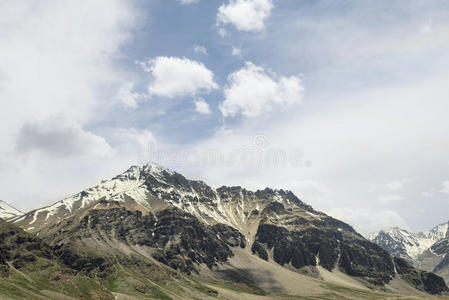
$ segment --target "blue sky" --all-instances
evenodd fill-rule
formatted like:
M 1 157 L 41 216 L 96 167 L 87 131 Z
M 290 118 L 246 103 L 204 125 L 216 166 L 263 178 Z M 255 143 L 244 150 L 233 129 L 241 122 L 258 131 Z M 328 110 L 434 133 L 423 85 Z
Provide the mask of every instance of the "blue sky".
M 24 211 L 54 202 L 125 170 L 129 165 L 154 160 L 191 178 L 201 179 L 213 185 L 241 185 L 253 190 L 267 186 L 291 189 L 309 204 L 350 223 L 363 233 L 391 226 L 400 226 L 415 230 L 425 229 L 449 219 L 449 151 L 447 112 L 449 108 L 449 8 L 446 1 L 394 1 L 202 0 L 98 1 L 58 1 L 0 2 L 0 98 L 2 102 L 0 137 L 0 198 Z

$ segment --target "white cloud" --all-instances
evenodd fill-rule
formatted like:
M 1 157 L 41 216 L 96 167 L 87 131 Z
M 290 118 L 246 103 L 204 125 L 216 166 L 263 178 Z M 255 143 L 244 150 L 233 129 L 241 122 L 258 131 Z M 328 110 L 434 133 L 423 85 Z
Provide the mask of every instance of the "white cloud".
M 431 23 L 433 23 L 432 19 L 429 19 L 426 24 L 422 25 L 420 29 L 420 32 L 424 34 L 428 34 L 432 33 L 433 29 L 433 24 Z
M 430 192 L 422 192 L 421 195 L 426 198 L 430 198 L 434 197 L 434 193 Z
M 224 28 L 218 28 L 218 33 L 222 38 L 226 38 L 224 37 L 228 36 L 228 33 L 226 29 Z
M 249 117 L 254 117 L 271 110 L 276 106 L 286 106 L 301 102 L 303 97 L 303 88 L 300 80 L 297 76 L 286 77 L 278 76 L 275 74 L 270 74 L 261 67 L 257 66 L 248 61 L 244 68 L 232 73 L 228 77 L 228 83 L 224 91 L 225 99 L 220 106 L 223 116 L 233 116 L 239 113 Z
M 379 200 L 381 204 L 389 204 L 403 200 L 403 197 L 399 195 L 393 194 L 388 194 L 386 195 L 382 195 L 378 197 L 378 201 Z
M 441 183 L 442 188 L 441 188 L 440 192 L 445 194 L 449 194 L 449 180 L 446 180 Z
M 329 192 L 324 184 L 320 182 L 308 180 L 296 180 L 298 181 L 293 181 L 278 183 L 273 185 L 273 187 L 281 189 L 285 189 L 293 191 L 301 200 L 305 201 L 310 204 L 311 203 L 318 204 L 322 204 L 330 201 L 331 196 Z
M 409 181 L 404 179 L 405 180 L 397 180 L 386 183 L 384 187 L 386 190 L 393 191 L 397 191 L 403 189 L 404 185 Z
M 0 61 L 1 78 L 0 95 L 1 99 L 9 99 L 9 104 L 0 110 L 0 118 L 9 124 L 7 133 L 0 130 L 0 136 L 15 132 L 10 127 L 20 127 L 23 120 L 29 117 L 46 117 L 56 114 L 62 114 L 70 118 L 83 122 L 91 116 L 90 112 L 101 102 L 109 100 L 98 92 L 103 87 L 111 87 L 122 80 L 122 75 L 114 69 L 113 60 L 119 53 L 120 47 L 127 41 L 134 16 L 129 7 L 121 1 L 98 1 L 91 3 L 74 3 L 59 1 L 56 5 L 44 1 L 34 5 L 23 2 L 5 3 L 0 4 L 0 18 L 5 26 L 0 26 L 0 56 L 4 59 Z M 57 18 L 63 14 L 64 18 Z
M 208 55 L 208 53 L 206 47 L 198 45 L 194 45 L 194 47 L 193 48 L 195 53 L 201 54 Z
M 398 227 L 408 229 L 409 227 L 405 221 L 398 212 L 391 210 L 383 210 L 344 208 L 337 208 L 330 211 L 329 213 L 334 217 L 344 221 L 354 226 L 355 229 L 366 236 L 368 236 L 369 233 L 376 232 L 381 229 L 388 229 L 392 227 Z
M 44 120 L 32 122 L 28 122 L 21 128 L 18 136 L 16 148 L 19 153 L 39 152 L 52 158 L 65 158 L 73 156 L 109 156 L 113 154 L 113 150 L 105 140 L 105 139 L 90 132 L 86 131 L 78 124 L 62 118 L 55 117 Z
M 154 135 L 150 130 L 144 129 L 132 128 L 119 128 L 114 130 L 109 138 L 114 145 L 116 145 L 117 150 L 122 156 L 132 160 L 134 164 L 142 164 L 146 163 L 150 161 L 150 154 L 152 149 L 155 145 L 159 144 Z
M 269 17 L 274 6 L 271 0 L 229 0 L 227 4 L 223 4 L 219 7 L 217 17 L 217 24 L 233 24 L 238 30 L 247 31 L 259 31 L 265 29 L 265 20 Z
M 118 97 L 125 107 L 134 109 L 138 107 L 138 99 L 140 98 L 140 94 L 134 91 L 133 90 L 133 83 L 127 83 L 121 88 L 120 89 L 118 93 Z
M 368 191 L 372 193 L 377 192 L 379 190 L 379 186 L 376 184 L 370 184 L 368 188 Z
M 181 4 L 188 4 L 197 3 L 200 1 L 198 0 L 179 0 Z
M 211 112 L 210 106 L 209 105 L 205 100 L 201 98 L 197 98 L 194 102 L 195 106 L 195 111 L 201 114 L 210 114 Z
M 217 89 L 218 85 L 214 80 L 214 76 L 212 72 L 203 65 L 202 63 L 184 58 L 160 56 L 142 63 L 144 70 L 152 74 L 153 79 L 148 88 L 150 95 L 155 95 L 168 98 L 172 98 L 186 96 L 192 96 L 200 92 L 208 92 L 213 89 Z
M 237 47 L 232 46 L 234 47 L 232 47 L 232 52 L 231 52 L 233 56 L 239 56 L 240 58 L 241 54 L 241 48 Z

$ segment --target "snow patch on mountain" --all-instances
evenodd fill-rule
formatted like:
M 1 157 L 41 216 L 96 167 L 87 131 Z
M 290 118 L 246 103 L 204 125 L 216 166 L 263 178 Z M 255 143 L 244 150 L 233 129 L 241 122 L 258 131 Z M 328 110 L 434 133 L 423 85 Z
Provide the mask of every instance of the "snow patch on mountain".
M 148 164 L 143 167 L 133 166 L 124 173 L 109 180 L 104 180 L 98 185 L 87 189 L 70 197 L 64 199 L 52 205 L 38 209 L 32 212 L 32 219 L 28 225 L 34 224 L 40 216 L 44 216 L 46 221 L 53 216 L 56 216 L 58 219 L 75 211 L 73 210 L 81 209 L 98 200 L 104 198 L 113 201 L 124 201 L 126 195 L 143 205 L 149 205 L 145 200 L 145 191 L 141 186 L 144 180 L 141 177 L 141 171 L 151 172 L 156 177 L 160 177 L 160 173 L 164 170 L 159 166 L 155 164 Z M 28 215 L 24 215 L 14 220 L 14 223 L 19 223 L 25 219 Z
M 18 216 L 23 215 L 23 213 L 12 207 L 4 202 L 0 200 L 0 218 L 5 220 Z

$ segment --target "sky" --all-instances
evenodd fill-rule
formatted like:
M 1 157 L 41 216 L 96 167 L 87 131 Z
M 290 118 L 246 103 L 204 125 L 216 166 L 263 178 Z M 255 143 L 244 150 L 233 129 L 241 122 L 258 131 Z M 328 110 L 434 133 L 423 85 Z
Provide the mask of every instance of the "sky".
M 0 199 L 23 211 L 51 204 L 124 171 L 130 166 L 153 161 L 193 179 L 200 179 L 213 186 L 238 185 L 253 190 L 269 187 L 293 190 L 304 202 L 352 225 L 363 234 L 395 226 L 411 230 L 426 230 L 449 219 L 449 8 L 447 1 L 429 0 L 388 1 L 322 0 L 153 0 L 30 1 L 0 1 Z

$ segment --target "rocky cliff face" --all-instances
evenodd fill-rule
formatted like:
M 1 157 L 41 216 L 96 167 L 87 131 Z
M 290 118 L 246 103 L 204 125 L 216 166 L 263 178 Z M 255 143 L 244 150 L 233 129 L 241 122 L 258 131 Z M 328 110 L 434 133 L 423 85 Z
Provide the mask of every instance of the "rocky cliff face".
M 255 242 L 252 247 L 252 251 L 257 254 L 262 258 L 266 259 L 271 256 L 276 263 L 283 265 L 289 264 L 298 269 L 307 266 L 314 266 L 319 265 L 330 271 L 335 268 L 339 268 L 349 275 L 359 277 L 377 285 L 381 285 L 388 282 L 393 278 L 395 274 L 393 262 L 389 254 L 384 251 L 377 246 L 365 240 L 359 236 L 353 231 L 343 231 L 340 227 L 333 229 L 329 227 L 320 228 L 303 228 L 299 230 L 291 231 L 282 226 L 270 224 L 261 224 L 258 229 Z M 330 219 L 330 223 L 334 222 L 339 223 L 338 221 Z
M 396 267 L 397 273 L 399 273 L 403 279 L 413 285 L 418 285 L 418 288 L 425 291 L 433 294 L 438 293 L 444 291 L 443 286 L 444 282 L 443 278 L 438 276 L 433 273 L 424 271 L 418 271 L 410 264 L 406 261 L 402 259 L 398 258 L 394 258 L 394 262 Z
M 76 262 L 72 267 L 80 269 L 86 258 L 83 250 L 79 250 L 74 254 L 66 249 L 86 249 L 90 252 L 107 254 L 111 256 L 137 253 L 149 259 L 154 259 L 172 268 L 188 274 L 201 273 L 205 268 L 212 272 L 221 265 L 230 261 L 237 249 L 245 249 L 245 255 L 256 255 L 265 260 L 300 272 L 304 268 L 322 267 L 329 271 L 337 270 L 363 281 L 368 285 L 381 287 L 387 284 L 394 278 L 414 278 L 406 282 L 418 289 L 432 293 L 439 293 L 448 289 L 444 283 L 411 267 L 398 271 L 398 262 L 380 247 L 366 240 L 350 226 L 310 207 L 289 191 L 266 189 L 253 192 L 239 187 L 222 187 L 215 189 L 200 181 L 189 180 L 177 173 L 150 164 L 140 167 L 132 167 L 124 173 L 100 184 L 50 206 L 26 214 L 11 221 L 32 232 L 36 232 L 67 258 L 65 263 Z M 103 261 L 88 260 L 88 268 L 104 268 Z
M 196 271 L 198 265 L 204 264 L 210 268 L 225 261 L 233 255 L 230 247 L 245 247 L 246 243 L 244 236 L 234 228 L 223 224 L 209 226 L 201 222 L 190 214 L 174 207 L 170 207 L 159 211 L 155 214 L 151 213 L 144 215 L 139 211 L 132 211 L 122 207 L 107 209 L 94 209 L 81 219 L 79 223 L 73 226 L 69 225 L 49 238 L 56 247 L 61 247 L 66 244 L 93 238 L 106 244 L 113 240 L 132 246 L 141 246 L 153 248 L 151 256 L 161 262 L 173 268 L 189 274 Z

